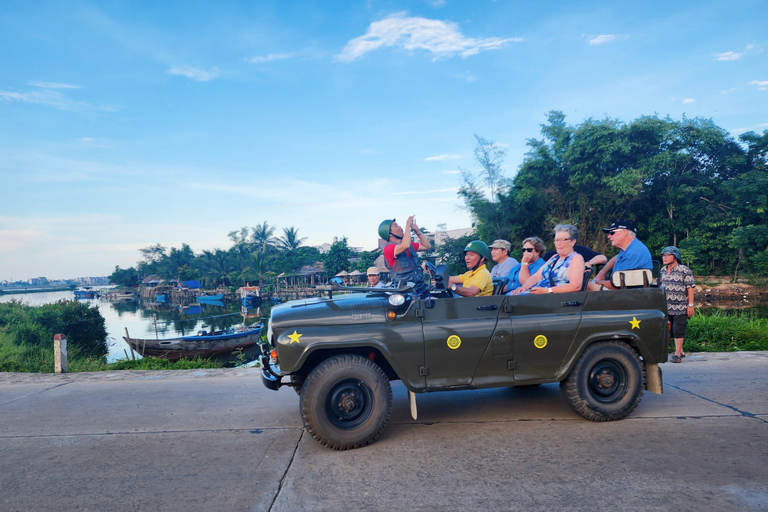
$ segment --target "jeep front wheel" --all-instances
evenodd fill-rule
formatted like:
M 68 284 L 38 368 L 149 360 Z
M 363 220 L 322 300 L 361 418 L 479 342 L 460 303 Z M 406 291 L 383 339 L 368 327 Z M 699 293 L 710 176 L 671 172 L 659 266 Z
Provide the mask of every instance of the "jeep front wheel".
M 645 371 L 638 355 L 628 344 L 620 341 L 611 341 L 590 345 L 584 351 L 567 377 L 560 384 L 561 393 L 573 410 L 584 418 L 597 422 L 619 420 L 630 414 L 640 402 L 645 385 Z
M 378 365 L 359 355 L 340 355 L 325 360 L 312 370 L 304 382 L 300 395 L 300 409 L 305 427 L 312 437 L 322 444 L 332 449 L 345 450 L 365 446 L 371 443 L 381 434 L 389 419 L 392 405 L 392 393 L 388 378 Z

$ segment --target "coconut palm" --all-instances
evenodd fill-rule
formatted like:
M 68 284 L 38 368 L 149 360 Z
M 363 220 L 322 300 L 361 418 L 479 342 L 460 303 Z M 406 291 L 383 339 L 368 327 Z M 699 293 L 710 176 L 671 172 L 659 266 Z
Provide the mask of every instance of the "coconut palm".
M 302 244 L 308 237 L 303 237 L 299 238 L 298 233 L 299 230 L 291 226 L 290 228 L 283 228 L 284 235 L 278 239 L 277 244 L 278 248 L 285 251 L 290 251 L 295 249 L 302 245 Z

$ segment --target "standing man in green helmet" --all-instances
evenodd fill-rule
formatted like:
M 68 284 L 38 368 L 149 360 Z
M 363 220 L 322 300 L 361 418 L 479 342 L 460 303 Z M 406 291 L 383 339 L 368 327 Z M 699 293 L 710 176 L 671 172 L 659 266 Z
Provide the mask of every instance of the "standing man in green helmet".
M 492 295 L 493 291 L 493 284 L 491 275 L 486 266 L 486 262 L 491 259 L 491 254 L 487 245 L 478 239 L 469 243 L 464 249 L 465 263 L 469 271 L 459 276 L 450 276 L 449 282 L 454 285 L 463 285 L 461 286 L 453 286 L 452 289 L 455 293 L 463 297 L 488 296 Z
M 386 265 L 390 272 L 391 281 L 414 282 L 414 292 L 422 298 L 430 297 L 429 289 L 425 282 L 424 275 L 419 263 L 418 251 L 430 250 L 431 246 L 427 238 L 421 231 L 415 221 L 414 216 L 409 216 L 406 222 L 405 228 L 398 225 L 394 219 L 384 221 L 380 223 L 378 231 L 381 238 L 388 242 L 383 251 Z M 418 243 L 411 241 L 411 231 L 418 237 Z

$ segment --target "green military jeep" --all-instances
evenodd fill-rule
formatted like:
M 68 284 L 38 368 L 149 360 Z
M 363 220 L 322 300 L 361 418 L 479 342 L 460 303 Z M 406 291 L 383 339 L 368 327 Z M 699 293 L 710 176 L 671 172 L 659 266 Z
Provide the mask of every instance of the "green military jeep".
M 335 283 L 327 296 L 290 302 L 273 308 L 267 332 L 268 345 L 262 345 L 262 381 L 272 391 L 288 384 L 300 395 L 300 408 L 306 430 L 321 444 L 340 450 L 362 447 L 374 441 L 387 425 L 392 405 L 391 380 L 401 380 L 409 392 L 412 416 L 416 418 L 415 393 L 530 385 L 559 382 L 563 397 L 576 413 L 592 421 L 614 421 L 629 415 L 639 403 L 644 390 L 662 393 L 662 375 L 658 364 L 666 361 L 669 340 L 664 290 L 646 285 L 613 291 L 511 296 L 499 295 L 470 298 L 452 297 L 449 289 L 432 291 L 436 298 L 421 299 L 411 293 L 411 288 L 348 288 Z M 440 269 L 437 282 L 447 282 L 447 270 Z

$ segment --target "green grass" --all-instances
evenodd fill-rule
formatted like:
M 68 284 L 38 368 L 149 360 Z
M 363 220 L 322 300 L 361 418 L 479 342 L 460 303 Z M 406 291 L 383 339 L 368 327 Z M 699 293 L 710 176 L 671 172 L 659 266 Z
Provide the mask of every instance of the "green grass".
M 697 310 L 697 314 L 689 320 L 684 346 L 684 352 L 721 352 L 744 351 L 759 351 L 768 350 L 768 319 L 762 310 L 726 311 L 716 309 L 703 312 Z

